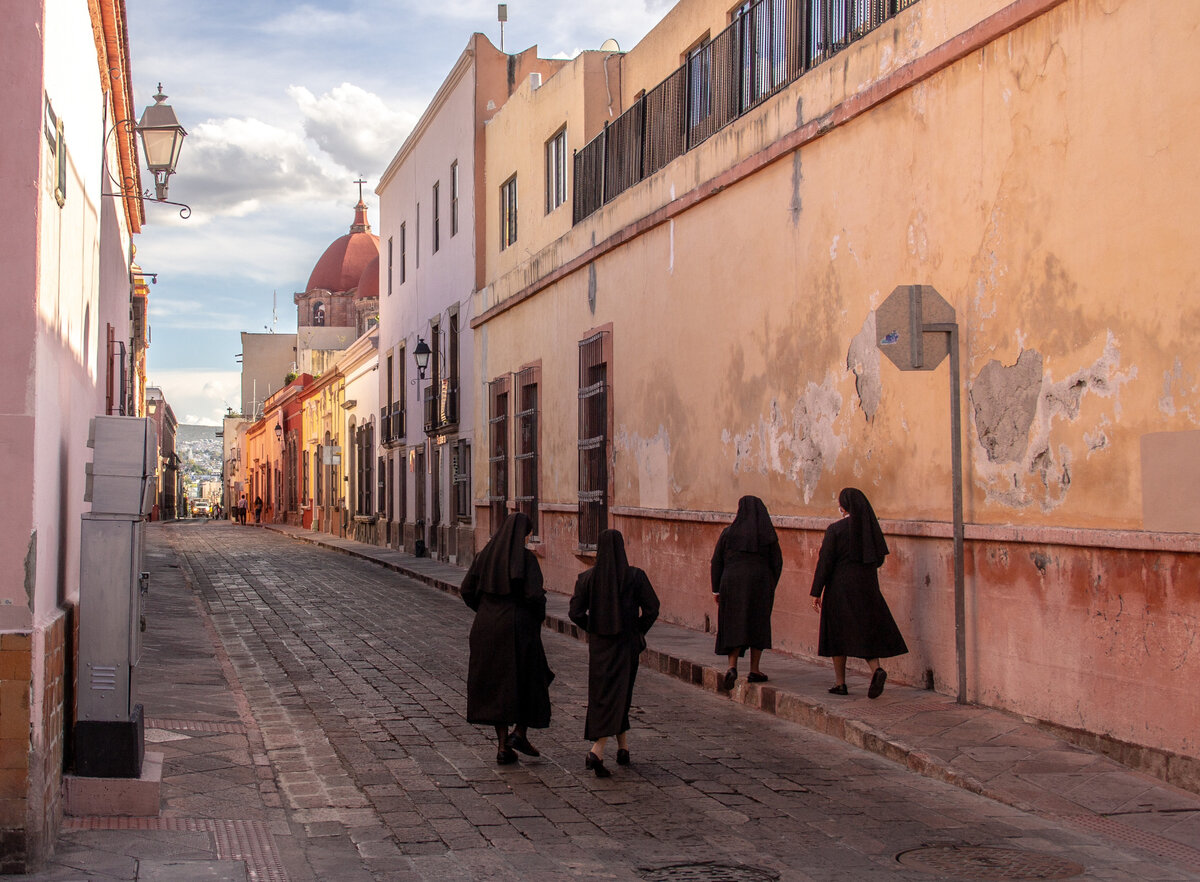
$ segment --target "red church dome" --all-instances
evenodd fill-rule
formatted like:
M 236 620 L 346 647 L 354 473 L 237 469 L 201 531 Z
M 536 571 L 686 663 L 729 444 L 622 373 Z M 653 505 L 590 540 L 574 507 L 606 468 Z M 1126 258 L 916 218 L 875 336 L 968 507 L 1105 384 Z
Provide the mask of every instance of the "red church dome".
M 310 276 L 305 290 L 323 289 L 338 293 L 348 291 L 357 286 L 368 263 L 374 260 L 378 264 L 379 246 L 379 237 L 370 232 L 365 203 L 361 199 L 355 208 L 355 218 L 349 233 L 334 241 L 320 258 Z
M 371 298 L 378 298 L 380 289 L 379 280 L 380 258 L 377 253 L 366 265 L 358 281 L 357 291 L 354 296 L 356 300 Z

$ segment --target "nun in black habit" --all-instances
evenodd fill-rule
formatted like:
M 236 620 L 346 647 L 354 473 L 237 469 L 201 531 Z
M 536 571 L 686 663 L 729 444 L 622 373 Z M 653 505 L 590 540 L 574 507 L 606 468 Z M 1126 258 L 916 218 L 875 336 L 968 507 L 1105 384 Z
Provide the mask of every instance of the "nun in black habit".
M 541 638 L 541 626 L 545 616 L 546 598 L 541 571 L 535 556 L 525 548 L 525 539 L 532 530 L 528 517 L 520 512 L 509 515 L 496 533 L 476 557 L 462 582 L 461 595 L 468 606 L 476 612 L 469 639 L 470 652 L 467 683 L 467 722 L 494 726 L 498 741 L 497 763 L 503 765 L 517 761 L 516 750 L 532 756 L 541 755 L 527 739 L 527 728 L 545 728 L 550 724 L 551 708 L 548 689 L 554 675 L 547 662 Z
M 570 619 L 588 634 L 589 659 L 588 704 L 584 737 L 594 742 L 585 759 L 585 767 L 593 770 L 597 777 L 609 777 L 612 773 L 603 765 L 604 747 L 609 736 L 616 735 L 618 744 L 617 764 L 628 765 L 630 761 L 627 740 L 629 716 L 640 653 L 646 647 L 645 636 L 659 614 L 659 601 L 644 571 L 628 564 L 622 533 L 607 529 L 599 535 L 596 565 L 578 576 L 569 611 Z
M 722 682 L 726 689 L 732 689 L 736 681 L 738 660 L 748 647 L 751 651 L 749 682 L 763 682 L 769 678 L 760 670 L 761 652 L 772 647 L 771 618 L 776 587 L 782 571 L 782 557 L 778 537 L 765 504 L 757 496 L 742 496 L 734 522 L 720 534 L 711 562 L 711 587 L 718 609 L 715 653 L 728 656 L 729 667 Z
M 889 551 L 878 521 L 867 497 L 857 488 L 844 488 L 839 495 L 839 507 L 845 517 L 827 528 L 820 551 L 811 591 L 814 609 L 820 613 L 818 655 L 832 658 L 836 683 L 828 692 L 838 695 L 848 695 L 845 676 L 847 656 L 865 658 L 873 673 L 867 697 L 876 699 L 883 691 L 887 675 L 878 660 L 907 653 L 907 647 L 879 587 L 878 571 Z

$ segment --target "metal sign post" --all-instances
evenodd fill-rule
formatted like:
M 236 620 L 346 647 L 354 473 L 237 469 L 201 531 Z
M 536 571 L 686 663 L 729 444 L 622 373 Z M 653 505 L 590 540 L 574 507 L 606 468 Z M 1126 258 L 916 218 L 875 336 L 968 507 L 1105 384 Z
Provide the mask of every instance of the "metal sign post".
M 957 702 L 966 703 L 965 601 L 964 528 L 962 478 L 959 337 L 955 311 L 931 285 L 897 286 L 876 311 L 877 346 L 902 371 L 935 369 L 948 355 L 950 359 L 950 398 L 951 416 L 955 635 L 957 678 Z

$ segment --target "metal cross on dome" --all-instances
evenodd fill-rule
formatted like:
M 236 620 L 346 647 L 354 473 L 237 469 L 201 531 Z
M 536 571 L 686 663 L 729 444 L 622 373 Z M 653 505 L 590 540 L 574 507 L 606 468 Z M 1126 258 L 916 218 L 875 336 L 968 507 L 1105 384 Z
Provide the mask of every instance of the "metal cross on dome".
M 359 190 L 359 201 L 362 202 L 363 200 L 362 186 L 367 182 L 361 178 L 352 183 L 358 184 Z

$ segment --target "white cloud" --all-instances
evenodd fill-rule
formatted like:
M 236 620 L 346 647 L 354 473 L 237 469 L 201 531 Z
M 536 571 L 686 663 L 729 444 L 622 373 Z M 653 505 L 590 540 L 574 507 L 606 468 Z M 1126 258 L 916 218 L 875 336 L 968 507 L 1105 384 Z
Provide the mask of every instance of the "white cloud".
M 343 83 L 318 97 L 304 86 L 291 85 L 287 91 L 296 102 L 304 118 L 303 127 L 307 136 L 332 159 L 347 170 L 365 174 L 379 174 L 411 130 L 417 118 L 415 113 L 391 110 L 379 96 L 348 82 Z
M 370 26 L 361 14 L 350 12 L 343 7 L 335 9 L 323 9 L 313 4 L 303 3 L 276 17 L 262 23 L 259 29 L 273 37 L 281 34 L 293 37 L 310 37 L 326 41 L 331 34 L 339 33 L 352 35 L 361 33 Z
M 166 400 L 181 423 L 196 424 L 219 424 L 229 405 L 238 410 L 240 402 L 240 374 L 235 371 L 189 370 L 151 370 L 148 380 L 149 385 L 161 388 Z
M 331 199 L 341 187 L 336 171 L 319 159 L 304 138 L 298 133 L 254 119 L 226 118 L 196 125 L 186 143 L 186 166 L 181 162 L 180 174 L 172 183 L 172 193 L 193 206 L 191 224 L 202 223 L 219 216 L 241 217 L 262 210 L 264 204 L 305 202 L 316 199 Z

